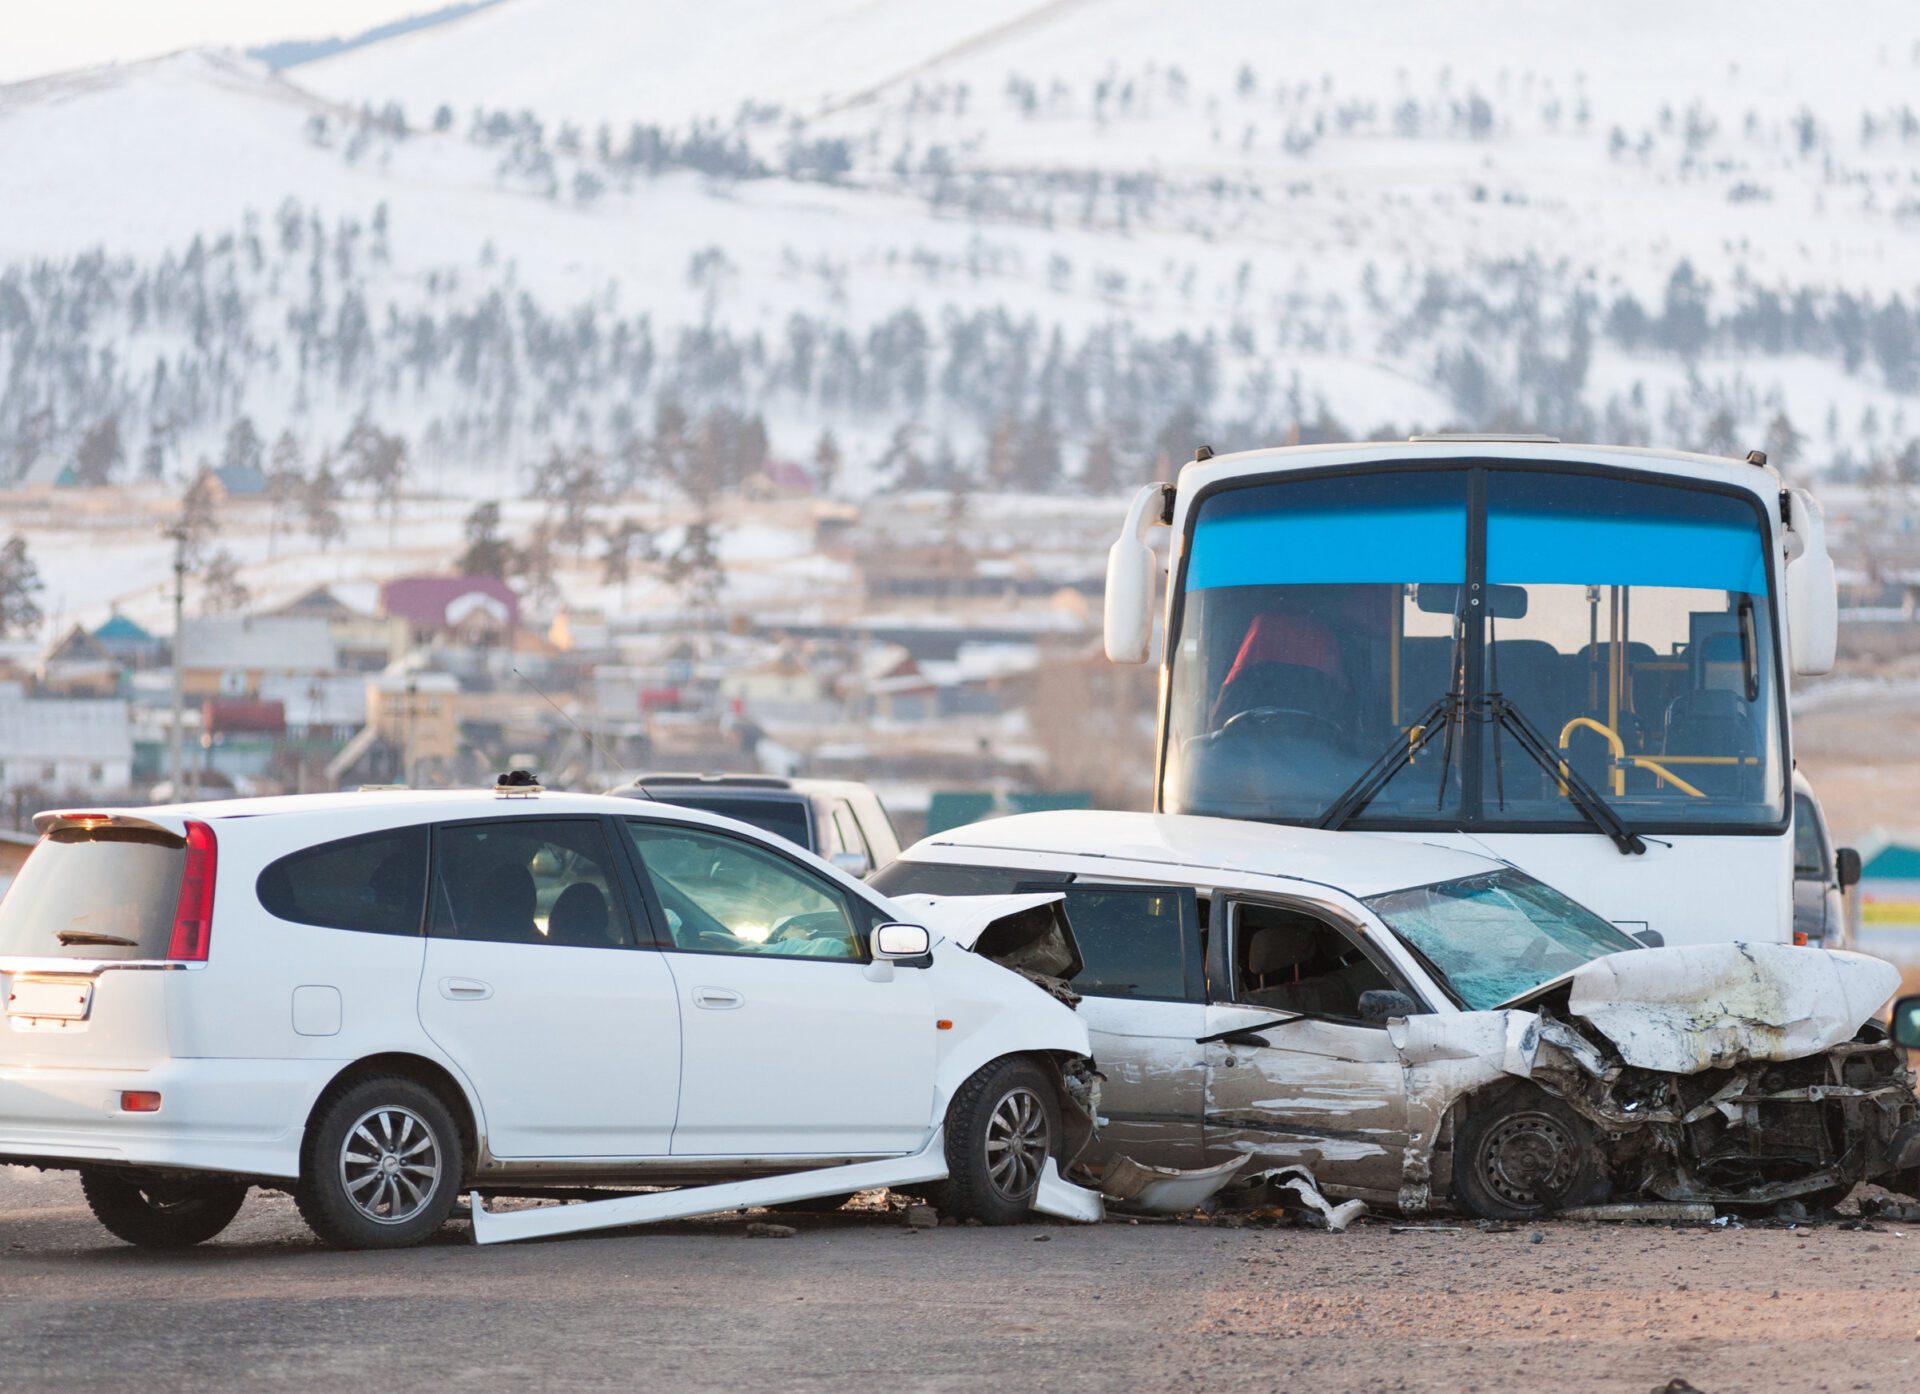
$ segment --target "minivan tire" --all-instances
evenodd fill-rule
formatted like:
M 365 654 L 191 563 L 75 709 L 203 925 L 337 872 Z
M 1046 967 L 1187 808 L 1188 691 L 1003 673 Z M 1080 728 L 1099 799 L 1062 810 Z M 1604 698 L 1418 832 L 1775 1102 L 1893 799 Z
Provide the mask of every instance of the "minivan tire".
M 432 1089 L 405 1076 L 378 1076 L 354 1081 L 323 1099 L 303 1141 L 300 1178 L 293 1195 L 301 1216 L 323 1243 L 338 1249 L 391 1249 L 421 1244 L 443 1226 L 458 1196 L 466 1162 L 460 1133 L 448 1107 Z
M 117 1238 L 141 1248 L 168 1250 L 188 1248 L 216 1237 L 231 1223 L 241 1208 L 249 1189 L 244 1183 L 221 1180 L 173 1180 L 137 1181 L 104 1169 L 81 1169 L 80 1180 L 84 1196 L 97 1221 Z
M 1027 1218 L 1047 1158 L 1059 1156 L 1063 1139 L 1061 1112 L 1053 1081 L 1037 1063 L 1017 1056 L 994 1061 L 971 1076 L 958 1090 L 948 1111 L 945 1142 L 949 1176 L 940 1193 L 940 1208 L 961 1221 L 972 1220 L 989 1225 L 1014 1224 Z

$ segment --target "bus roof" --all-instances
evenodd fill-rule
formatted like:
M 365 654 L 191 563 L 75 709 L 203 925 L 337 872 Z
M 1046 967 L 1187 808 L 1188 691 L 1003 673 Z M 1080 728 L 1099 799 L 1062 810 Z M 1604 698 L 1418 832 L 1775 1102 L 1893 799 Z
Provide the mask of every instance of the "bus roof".
M 1397 462 L 1468 461 L 1512 461 L 1551 465 L 1598 467 L 1695 479 L 1745 489 L 1770 502 L 1783 486 L 1777 469 L 1745 460 L 1675 450 L 1482 436 L 1453 438 L 1387 442 L 1338 443 L 1257 449 L 1215 456 L 1185 465 L 1179 473 L 1173 523 L 1178 531 L 1192 500 L 1204 489 L 1225 480 L 1339 466 Z

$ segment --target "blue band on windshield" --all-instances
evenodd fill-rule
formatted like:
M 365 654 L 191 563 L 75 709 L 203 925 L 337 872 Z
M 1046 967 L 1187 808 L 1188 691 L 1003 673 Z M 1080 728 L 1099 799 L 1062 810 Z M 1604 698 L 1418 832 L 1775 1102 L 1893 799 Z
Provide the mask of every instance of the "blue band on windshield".
M 1189 590 L 1258 585 L 1422 582 L 1459 583 L 1465 580 L 1466 518 L 1459 506 L 1380 506 L 1361 509 L 1312 509 L 1202 516 L 1195 525 L 1186 581 Z
M 1751 523 L 1670 517 L 1495 511 L 1489 513 L 1487 524 L 1487 580 L 1492 583 L 1547 583 L 1673 587 L 1766 594 L 1766 572 L 1759 532 Z

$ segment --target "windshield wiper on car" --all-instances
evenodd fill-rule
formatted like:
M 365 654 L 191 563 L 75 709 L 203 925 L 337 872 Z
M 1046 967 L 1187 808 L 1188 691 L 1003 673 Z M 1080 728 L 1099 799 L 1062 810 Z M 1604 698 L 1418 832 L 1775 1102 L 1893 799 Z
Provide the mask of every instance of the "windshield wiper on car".
M 1500 781 L 1499 733 L 1503 730 L 1511 734 L 1522 751 L 1537 763 L 1589 823 L 1612 840 L 1622 855 L 1645 854 L 1647 842 L 1624 822 L 1617 813 L 1570 764 L 1557 756 L 1540 733 L 1512 701 L 1495 689 L 1481 696 L 1482 716 L 1494 727 L 1496 776 Z M 1497 791 L 1504 806 L 1504 788 Z
M 102 946 L 139 947 L 139 941 L 107 933 L 81 930 L 63 930 L 57 932 L 56 937 L 62 946 Z

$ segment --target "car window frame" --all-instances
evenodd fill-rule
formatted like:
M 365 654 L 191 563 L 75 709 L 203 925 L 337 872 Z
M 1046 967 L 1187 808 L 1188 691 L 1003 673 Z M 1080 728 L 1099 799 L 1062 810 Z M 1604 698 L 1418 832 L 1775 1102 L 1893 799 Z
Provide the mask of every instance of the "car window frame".
M 1215 904 L 1208 922 L 1214 927 L 1208 942 L 1208 1004 L 1245 1010 L 1279 1010 L 1232 998 L 1234 953 L 1240 932 L 1240 910 L 1244 905 L 1287 910 L 1311 915 L 1341 935 L 1385 976 L 1393 989 L 1406 994 L 1421 1010 L 1419 1014 L 1432 1014 L 1436 1011 L 1429 998 L 1392 957 L 1369 940 L 1360 923 L 1352 921 L 1324 903 L 1301 898 L 1222 891 L 1213 897 Z M 1369 1022 L 1359 1018 L 1284 1009 L 1293 1017 L 1372 1030 L 1386 1030 L 1386 1022 Z M 1223 903 L 1227 913 L 1223 925 L 1219 913 Z M 1216 984 L 1225 984 L 1220 995 L 1216 995 Z
M 439 890 L 440 832 L 473 826 L 494 827 L 514 823 L 575 823 L 599 825 L 603 840 L 612 846 L 606 869 L 615 904 L 610 907 L 610 913 L 623 915 L 628 926 L 630 943 L 604 945 L 604 952 L 658 948 L 650 918 L 651 908 L 637 898 L 626 859 L 620 853 L 619 840 L 607 824 L 613 820 L 606 815 L 573 813 L 541 813 L 537 809 L 508 816 L 480 817 L 437 821 L 429 825 L 431 833 L 429 853 L 427 894 L 422 919 L 422 938 L 456 944 L 497 944 L 507 947 L 540 948 L 586 948 L 602 952 L 602 945 L 563 945 L 437 936 L 432 933 L 434 901 Z M 640 917 L 631 913 L 633 905 L 641 906 Z
M 1181 900 L 1182 909 L 1180 943 L 1183 995 L 1173 997 L 1143 994 L 1125 996 L 1083 988 L 1080 979 L 1087 971 L 1087 940 L 1076 927 L 1073 931 L 1083 964 L 1070 986 L 1077 995 L 1109 1001 L 1204 1005 L 1206 1001 L 1204 962 L 1197 888 L 1173 883 L 1151 883 L 1086 880 L 1067 872 L 1064 880 L 1047 880 L 1036 874 L 1014 882 L 1014 894 L 1060 892 L 1070 928 L 1072 919 L 1069 897 L 1076 891 L 1093 891 L 1105 894 L 1120 892 L 1145 895 L 1171 895 Z
M 279 922 L 311 929 L 319 929 L 397 939 L 423 939 L 427 937 L 434 886 L 434 821 L 395 824 L 310 843 L 282 854 L 263 866 L 253 880 L 253 899 L 262 911 Z M 260 886 L 269 873 L 289 860 L 318 853 L 345 844 L 361 842 L 379 837 L 421 832 L 426 838 L 422 893 L 412 933 L 368 929 L 355 926 L 335 925 L 288 917 L 268 906 Z
M 660 952 L 739 960 L 869 967 L 874 961 L 871 942 L 873 929 L 894 919 L 894 914 L 775 844 L 787 841 L 761 831 L 766 840 L 743 837 L 731 829 L 673 819 L 623 814 L 609 816 L 609 822 L 662 827 L 747 845 L 784 863 L 842 898 L 850 921 L 854 921 L 853 905 L 860 902 L 872 921 L 863 928 L 855 925 L 859 956 L 846 958 L 766 952 L 747 953 L 683 946 L 673 940 L 667 928 L 669 922 L 638 846 L 623 826 L 614 830 L 620 856 L 626 860 L 655 930 L 653 944 Z

